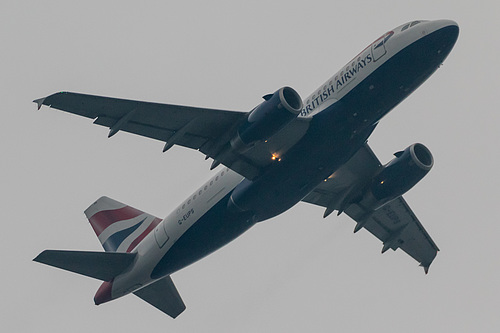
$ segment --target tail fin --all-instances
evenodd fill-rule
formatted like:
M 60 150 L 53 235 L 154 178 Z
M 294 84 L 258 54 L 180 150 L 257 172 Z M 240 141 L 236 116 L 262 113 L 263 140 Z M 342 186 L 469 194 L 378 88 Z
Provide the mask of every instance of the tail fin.
M 89 220 L 91 225 L 95 232 L 105 251 L 114 252 L 131 252 L 143 238 L 157 226 L 161 221 L 161 219 L 109 198 L 103 196 L 85 210 L 85 214 Z
M 123 272 L 132 264 L 137 254 L 127 253 L 96 252 L 78 251 L 50 250 L 45 250 L 36 257 L 34 261 L 42 263 L 59 268 L 87 276 L 104 281 L 109 281 Z

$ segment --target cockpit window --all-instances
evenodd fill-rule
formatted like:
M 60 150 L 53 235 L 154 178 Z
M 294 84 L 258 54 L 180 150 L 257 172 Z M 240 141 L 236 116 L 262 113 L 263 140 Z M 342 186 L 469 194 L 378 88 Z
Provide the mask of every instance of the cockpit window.
M 412 22 L 407 24 L 402 27 L 401 32 L 407 30 L 407 29 L 416 25 L 422 22 L 423 21 L 414 21 Z

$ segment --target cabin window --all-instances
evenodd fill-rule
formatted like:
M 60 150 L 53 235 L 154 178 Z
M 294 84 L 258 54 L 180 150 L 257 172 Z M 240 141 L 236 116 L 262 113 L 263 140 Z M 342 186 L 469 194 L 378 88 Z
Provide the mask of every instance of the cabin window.
M 407 24 L 400 30 L 403 31 L 404 31 L 409 28 L 409 24 Z
M 411 23 L 410 27 L 412 27 L 420 23 L 420 21 L 415 21 Z

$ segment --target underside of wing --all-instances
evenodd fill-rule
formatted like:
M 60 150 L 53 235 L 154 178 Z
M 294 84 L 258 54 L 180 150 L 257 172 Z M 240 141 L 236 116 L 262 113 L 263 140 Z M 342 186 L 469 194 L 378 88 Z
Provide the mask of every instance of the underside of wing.
M 327 208 L 325 212 L 325 217 L 335 210 L 342 212 L 345 210 L 346 206 L 350 204 L 376 173 L 380 170 L 381 164 L 367 144 L 366 144 L 344 165 L 336 171 L 322 183 L 318 186 L 307 196 L 302 200 L 317 205 Z
M 430 265 L 436 256 L 439 249 L 403 198 L 399 197 L 383 206 L 379 209 L 372 213 L 367 211 L 362 206 L 354 204 L 349 207 L 346 212 L 353 220 L 357 222 L 356 231 L 363 227 L 383 242 L 382 254 L 389 249 L 396 250 L 400 248 L 423 266 L 427 274 Z
M 229 111 L 156 103 L 138 101 L 66 92 L 60 92 L 35 101 L 39 106 L 43 105 L 93 119 L 94 123 L 105 126 L 110 128 L 109 137 L 120 131 L 124 131 L 159 140 L 172 144 L 179 144 L 197 150 L 209 141 L 213 140 L 229 129 L 244 116 L 244 112 Z
M 68 92 L 61 92 L 34 101 L 39 108 L 43 105 L 93 119 L 95 124 L 109 127 L 109 138 L 121 130 L 165 142 L 164 152 L 174 145 L 178 145 L 198 150 L 214 160 L 213 167 L 221 163 L 249 179 L 253 179 L 259 176 L 264 168 L 272 163 L 273 154 L 283 153 L 295 144 L 305 133 L 309 126 L 309 120 L 296 119 L 282 129 L 275 135 L 265 142 L 257 142 L 244 151 L 236 151 L 231 148 L 230 141 L 235 137 L 238 126 L 246 119 L 249 112 L 231 111 L 138 101 L 90 95 Z
M 421 264 L 427 272 L 439 249 L 403 198 L 399 196 L 378 208 L 374 208 L 366 205 L 365 194 L 369 186 L 384 167 L 366 143 L 350 160 L 310 193 L 303 201 L 318 205 L 326 208 L 324 218 L 336 210 L 339 214 L 344 212 L 356 222 L 355 232 L 364 228 L 383 242 L 382 254 L 390 248 L 395 250 L 400 248 Z

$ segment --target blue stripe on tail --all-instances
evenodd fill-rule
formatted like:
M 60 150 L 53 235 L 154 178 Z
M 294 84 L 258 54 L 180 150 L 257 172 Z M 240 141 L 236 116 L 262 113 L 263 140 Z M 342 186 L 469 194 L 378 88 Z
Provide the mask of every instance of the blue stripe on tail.
M 138 229 L 147 218 L 147 216 L 135 225 L 131 227 L 118 232 L 117 232 L 109 237 L 102 245 L 106 252 L 107 251 L 116 252 L 116 251 L 123 241 L 137 229 Z

